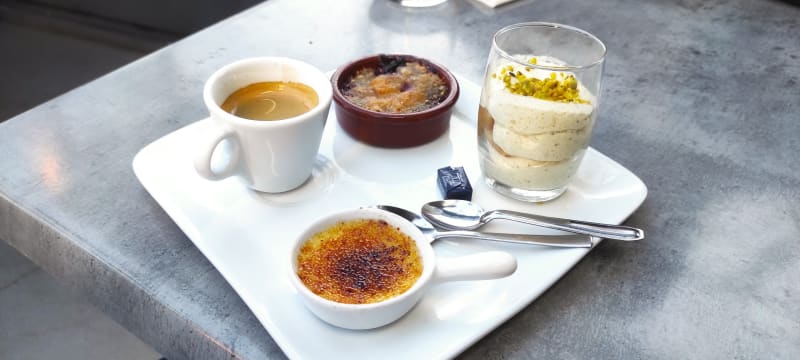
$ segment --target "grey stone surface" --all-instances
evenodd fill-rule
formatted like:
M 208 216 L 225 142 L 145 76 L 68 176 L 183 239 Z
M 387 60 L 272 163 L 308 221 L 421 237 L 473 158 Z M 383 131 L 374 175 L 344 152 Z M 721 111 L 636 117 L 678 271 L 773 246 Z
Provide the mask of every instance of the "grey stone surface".
M 452 1 L 432 9 L 402 9 L 387 1 L 316 2 L 274 0 L 235 16 L 0 125 L 0 236 L 67 284 L 83 291 L 93 302 L 169 358 L 278 358 L 284 356 L 235 293 L 140 186 L 129 166 L 136 151 L 150 142 L 205 115 L 200 95 L 204 79 L 220 66 L 245 56 L 278 55 L 295 57 L 327 70 L 359 56 L 381 52 L 408 52 L 434 59 L 474 81 L 480 80 L 492 33 L 510 23 L 536 20 L 560 22 L 584 28 L 604 40 L 609 48 L 601 107 L 592 145 L 638 174 L 649 187 L 649 197 L 626 223 L 647 229 L 648 240 L 637 243 L 604 242 L 538 300 L 461 355 L 466 359 L 537 358 L 750 358 L 793 359 L 800 355 L 800 216 L 796 202 L 800 195 L 800 121 L 800 40 L 800 9 L 787 3 L 771 1 L 520 1 L 491 11 L 471 1 Z
M 84 360 L 117 358 L 124 359 L 159 359 L 160 355 L 108 317 L 74 294 L 4 242 L 0 240 L 0 360 L 25 359 L 80 359 Z M 146 54 L 122 50 L 108 44 L 79 39 L 67 34 L 44 31 L 39 27 L 10 24 L 16 14 L 8 12 L 4 4 L 0 8 L 0 46 L 5 52 L 0 58 L 0 68 L 6 69 L 0 87 L 0 122 L 70 89 Z M 92 62 L 84 61 L 91 56 Z

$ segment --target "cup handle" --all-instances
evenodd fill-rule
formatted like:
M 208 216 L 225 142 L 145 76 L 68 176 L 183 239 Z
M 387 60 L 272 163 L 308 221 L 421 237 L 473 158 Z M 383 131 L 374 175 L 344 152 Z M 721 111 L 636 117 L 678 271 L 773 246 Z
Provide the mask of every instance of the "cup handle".
M 239 144 L 235 132 L 226 126 L 214 126 L 200 141 L 197 152 L 194 158 L 194 167 L 197 173 L 207 180 L 217 181 L 224 179 L 233 175 L 236 165 L 239 160 Z M 227 163 L 221 171 L 215 172 L 211 167 L 212 155 L 222 141 L 227 139 L 233 143 L 234 149 Z
M 517 263 L 516 258 L 507 252 L 497 251 L 490 251 L 454 258 L 437 258 L 436 267 L 432 282 L 439 283 L 453 281 L 478 280 L 485 280 L 506 277 L 514 273 L 517 268 Z

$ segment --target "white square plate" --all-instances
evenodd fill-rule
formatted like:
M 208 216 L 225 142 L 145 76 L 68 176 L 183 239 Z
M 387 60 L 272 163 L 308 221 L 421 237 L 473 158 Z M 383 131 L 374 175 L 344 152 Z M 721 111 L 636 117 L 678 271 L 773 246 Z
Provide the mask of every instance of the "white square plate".
M 563 196 L 546 204 L 529 204 L 501 197 L 483 183 L 478 162 L 476 127 L 479 86 L 460 77 L 461 94 L 452 118 L 450 131 L 432 143 L 408 149 L 385 149 L 368 146 L 353 140 L 340 128 L 331 109 L 312 178 L 299 189 L 284 194 L 263 194 L 249 190 L 235 178 L 213 183 L 200 178 L 192 168 L 192 151 L 195 147 L 194 139 L 210 125 L 210 120 L 204 119 L 169 134 L 143 148 L 133 160 L 134 171 L 145 188 L 233 287 L 289 358 L 404 359 L 452 358 L 532 302 L 590 251 L 586 249 L 564 249 L 464 240 L 439 240 L 433 245 L 439 256 L 455 256 L 488 250 L 505 250 L 518 257 L 519 267 L 512 276 L 498 280 L 449 283 L 431 288 L 411 312 L 396 322 L 378 329 L 363 331 L 344 330 L 325 324 L 306 309 L 288 280 L 289 243 L 313 220 L 335 211 L 379 204 L 395 205 L 417 212 L 424 203 L 442 198 L 436 186 L 436 169 L 450 165 L 464 166 L 474 188 L 473 200 L 487 209 L 503 208 L 552 216 L 618 224 L 625 220 L 645 199 L 648 190 L 638 177 L 611 159 L 590 148 L 572 184 Z M 544 233 L 548 231 L 496 221 L 485 230 Z

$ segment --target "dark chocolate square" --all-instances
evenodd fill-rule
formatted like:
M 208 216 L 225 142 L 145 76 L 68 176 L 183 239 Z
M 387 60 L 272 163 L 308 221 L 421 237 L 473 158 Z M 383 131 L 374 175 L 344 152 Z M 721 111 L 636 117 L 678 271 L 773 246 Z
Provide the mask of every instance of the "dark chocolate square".
M 444 198 L 445 199 L 452 199 L 471 200 L 473 190 L 463 167 L 452 167 L 448 166 L 448 167 L 438 169 L 437 174 L 437 179 L 438 187 Z

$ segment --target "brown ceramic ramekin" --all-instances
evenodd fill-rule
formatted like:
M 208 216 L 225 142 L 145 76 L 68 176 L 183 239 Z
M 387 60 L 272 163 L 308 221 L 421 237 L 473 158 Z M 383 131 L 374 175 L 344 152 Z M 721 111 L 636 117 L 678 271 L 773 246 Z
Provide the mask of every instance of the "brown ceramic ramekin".
M 358 140 L 371 145 L 390 148 L 410 147 L 427 143 L 439 137 L 449 129 L 449 121 L 452 113 L 452 109 L 459 95 L 459 87 L 455 78 L 447 69 L 440 65 L 428 60 L 409 55 L 376 55 L 356 60 L 339 68 L 332 77 L 334 107 L 339 124 L 349 135 Z M 418 112 L 403 114 L 394 114 L 377 112 L 362 108 L 352 103 L 344 96 L 343 91 L 352 77 L 360 70 L 366 68 L 371 68 L 375 69 L 379 67 L 381 57 L 401 58 L 406 62 L 418 62 L 442 78 L 449 89 L 442 102 L 430 109 Z

